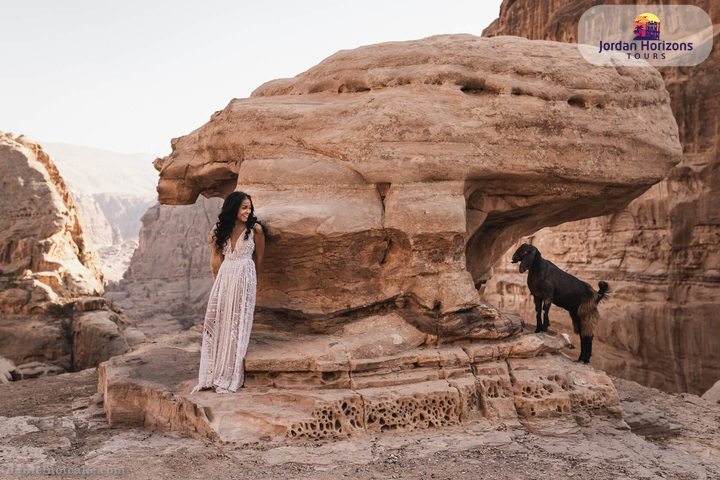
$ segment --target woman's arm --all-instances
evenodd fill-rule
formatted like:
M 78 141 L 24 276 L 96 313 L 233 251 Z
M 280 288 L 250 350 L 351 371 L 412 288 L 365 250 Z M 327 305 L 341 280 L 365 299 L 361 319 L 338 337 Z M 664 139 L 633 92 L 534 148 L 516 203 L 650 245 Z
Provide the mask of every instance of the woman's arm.
M 256 266 L 256 271 L 259 271 L 261 267 L 264 254 L 265 244 L 265 239 L 263 230 L 260 225 L 256 224 L 253 228 L 254 232 L 255 250 L 253 254 L 255 258 Z
M 213 282 L 214 284 L 218 272 L 221 265 L 224 260 L 224 256 L 222 252 L 217 252 L 215 248 L 215 242 L 214 244 L 213 234 L 215 230 L 214 226 L 208 238 L 208 242 L 210 243 L 212 252 L 211 257 L 210 265 L 213 276 Z

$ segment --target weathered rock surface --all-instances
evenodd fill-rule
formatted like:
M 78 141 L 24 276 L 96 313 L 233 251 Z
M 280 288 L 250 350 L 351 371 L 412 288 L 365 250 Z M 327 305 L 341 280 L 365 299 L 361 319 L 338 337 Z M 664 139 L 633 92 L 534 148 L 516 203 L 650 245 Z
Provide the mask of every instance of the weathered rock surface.
M 720 403 L 720 380 L 714 384 L 711 388 L 702 395 L 702 399 L 703 398 L 713 403 Z
M 20 379 L 20 373 L 18 372 L 16 364 L 11 360 L 9 360 L 3 357 L 0 357 L 0 383 L 7 383 L 15 380 Z
M 367 318 L 345 326 L 335 334 L 291 336 L 264 326 L 254 326 L 246 359 L 246 387 L 231 395 L 216 395 L 211 389 L 188 395 L 196 382 L 202 336 L 200 327 L 176 334 L 159 335 L 129 353 L 100 364 L 98 391 L 103 394 L 105 410 L 110 426 L 143 426 L 154 429 L 183 431 L 195 437 L 230 443 L 250 443 L 262 440 L 356 438 L 382 432 L 463 424 L 481 418 L 517 426 L 518 420 L 532 430 L 540 428 L 537 418 L 576 425 L 573 415 L 621 418 L 617 391 L 605 375 L 556 352 L 568 345 L 562 336 L 528 334 L 500 339 L 477 340 L 462 347 L 434 347 L 425 343 L 428 337 L 394 314 Z
M 719 148 L 720 50 L 715 48 L 706 60 L 695 67 L 664 67 L 659 69 L 671 98 L 670 104 L 677 121 L 683 152 L 682 161 L 670 171 L 666 179 L 635 200 L 624 210 L 607 216 L 574 222 L 543 230 L 521 241 L 532 241 L 549 260 L 595 286 L 599 280 L 607 280 L 615 290 L 609 301 L 601 305 L 602 320 L 596 335 L 592 364 L 613 374 L 664 390 L 703 393 L 720 377 L 720 324 L 716 308 L 720 300 L 720 159 Z M 529 38 L 576 42 L 578 20 L 587 9 L 597 4 L 627 3 L 586 0 L 538 2 L 520 0 L 503 2 L 499 17 L 482 35 L 517 35 Z M 521 313 L 527 321 L 534 318 L 534 308 L 523 278 L 509 265 L 507 256 L 498 263 L 494 277 L 484 288 L 484 299 L 503 309 Z M 720 23 L 720 3 L 702 0 L 693 2 L 709 14 L 714 24 Z M 555 308 L 550 313 L 563 332 L 572 332 L 570 318 L 560 309 Z M 682 1 L 664 3 L 687 4 Z M 718 42 L 717 28 L 714 41 Z
M 53 162 L 41 146 L 24 136 L 15 138 L 0 131 L 0 210 L 4 211 L 0 228 L 0 313 L 17 313 L 40 312 L 65 297 L 76 297 L 103 293 L 103 277 L 98 260 L 69 191 Z
M 96 250 L 105 247 L 113 245 L 122 241 L 119 229 L 113 229 L 106 217 L 100 206 L 92 195 L 86 194 L 71 190 L 72 197 L 76 204 L 80 215 L 83 220 L 83 224 Z
M 468 35 L 442 35 L 409 42 L 390 42 L 337 53 L 297 77 L 264 83 L 248 99 L 236 99 L 192 134 L 173 140 L 173 154 L 154 162 L 161 175 L 158 190 L 161 204 L 192 204 L 199 195 L 223 197 L 237 188 L 252 194 L 258 216 L 271 228 L 263 268 L 259 275 L 258 306 L 307 318 L 329 318 L 396 300 L 411 303 L 426 317 L 467 309 L 480 304 L 475 284 L 487 278 L 491 266 L 517 238 L 546 226 L 618 210 L 664 176 L 681 154 L 668 97 L 658 73 L 645 67 L 623 71 L 588 65 L 573 46 L 513 38 L 484 39 Z M 437 328 L 420 329 L 431 335 Z
M 109 307 L 105 298 L 99 297 L 87 297 L 62 306 L 54 306 L 48 314 L 22 315 L 3 315 L 0 324 L 0 355 L 15 363 L 22 378 L 28 378 L 84 369 L 94 367 L 113 356 L 124 354 L 137 344 L 145 341 L 145 336 L 135 327 L 135 323 L 124 314 Z
M 147 335 L 183 330 L 203 321 L 208 298 L 213 281 L 210 266 L 211 247 L 208 242 L 208 235 L 220 211 L 222 200 L 217 198 L 207 199 L 201 198 L 193 206 L 173 206 L 157 204 L 149 208 L 143 216 L 138 248 L 134 251 L 128 269 L 118 284 L 108 286 L 105 296 L 124 309 L 126 314 L 137 321 L 138 327 Z

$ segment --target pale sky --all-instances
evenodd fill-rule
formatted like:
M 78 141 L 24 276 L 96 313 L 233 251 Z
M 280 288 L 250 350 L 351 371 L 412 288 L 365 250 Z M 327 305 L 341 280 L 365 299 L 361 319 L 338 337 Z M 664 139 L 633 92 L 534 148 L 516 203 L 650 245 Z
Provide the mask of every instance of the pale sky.
M 212 113 L 225 107 L 233 98 L 247 98 L 254 89 L 270 79 L 294 77 L 339 50 L 388 41 L 412 40 L 438 34 L 467 33 L 477 35 L 498 16 L 501 0 L 446 1 L 365 1 L 361 2 L 325 1 L 206 1 L 0 0 L 0 45 L 3 57 L 0 61 L 0 131 L 25 134 L 34 139 L 95 147 L 123 153 L 148 152 L 162 157 L 170 152 L 170 138 L 185 135 L 208 121 Z

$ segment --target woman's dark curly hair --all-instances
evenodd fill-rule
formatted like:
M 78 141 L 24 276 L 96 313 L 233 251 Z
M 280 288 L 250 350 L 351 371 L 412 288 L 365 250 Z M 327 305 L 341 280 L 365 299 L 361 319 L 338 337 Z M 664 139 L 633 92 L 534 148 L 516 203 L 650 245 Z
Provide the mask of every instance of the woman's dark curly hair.
M 225 243 L 230 238 L 237 219 L 239 209 L 244 199 L 249 199 L 251 204 L 251 211 L 248 217 L 244 240 L 246 241 L 255 224 L 259 224 L 263 230 L 263 232 L 267 238 L 267 228 L 254 216 L 254 207 L 250 195 L 240 191 L 235 191 L 227 196 L 223 204 L 221 211 L 218 216 L 218 218 L 213 235 L 214 244 L 216 251 L 221 252 Z

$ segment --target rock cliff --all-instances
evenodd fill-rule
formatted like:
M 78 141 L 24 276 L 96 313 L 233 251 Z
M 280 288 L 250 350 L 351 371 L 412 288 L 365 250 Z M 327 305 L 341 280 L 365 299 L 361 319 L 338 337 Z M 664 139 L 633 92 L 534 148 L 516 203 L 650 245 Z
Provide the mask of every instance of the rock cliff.
M 36 143 L 25 136 L 14 137 L 0 131 L 0 208 L 3 212 L 3 223 L 0 229 L 0 313 L 38 312 L 66 297 L 76 297 L 101 294 L 103 290 L 103 277 L 95 251 L 79 216 L 77 208 L 64 181 L 48 154 Z
M 117 285 L 109 286 L 105 296 L 120 305 L 128 315 L 137 320 L 139 328 L 148 335 L 185 329 L 203 320 L 212 283 L 212 275 L 209 263 L 211 251 L 207 238 L 212 227 L 215 223 L 222 204 L 222 199 L 201 197 L 194 205 L 182 206 L 161 205 L 157 204 L 149 208 L 142 217 L 139 244 L 122 279 Z
M 611 300 L 600 308 L 603 316 L 596 338 L 596 353 L 591 360 L 594 365 L 616 375 L 667 391 L 686 391 L 701 394 L 720 378 L 720 324 L 716 312 L 720 294 L 720 172 L 718 102 L 720 97 L 720 52 L 717 47 L 718 31 L 716 26 L 713 52 L 702 64 L 692 67 L 664 67 L 659 69 L 671 98 L 670 104 L 677 121 L 683 152 L 682 161 L 671 170 L 664 181 L 653 187 L 622 211 L 607 216 L 565 224 L 536 233 L 531 240 L 550 261 L 594 285 L 600 280 L 607 280 L 615 290 Z M 499 18 L 483 32 L 484 36 L 516 35 L 528 38 L 572 42 L 577 40 L 577 21 L 587 9 L 598 4 L 613 4 L 629 2 L 600 2 L 592 0 L 534 2 L 527 0 L 503 1 Z M 484 298 L 501 308 L 522 313 L 527 320 L 534 318 L 534 310 L 523 278 L 510 266 L 507 255 L 496 267 L 495 276 L 484 288 Z M 707 12 L 715 25 L 720 24 L 720 4 L 708 0 L 693 2 Z M 561 323 L 565 331 L 571 332 L 570 319 L 557 307 L 550 314 Z

